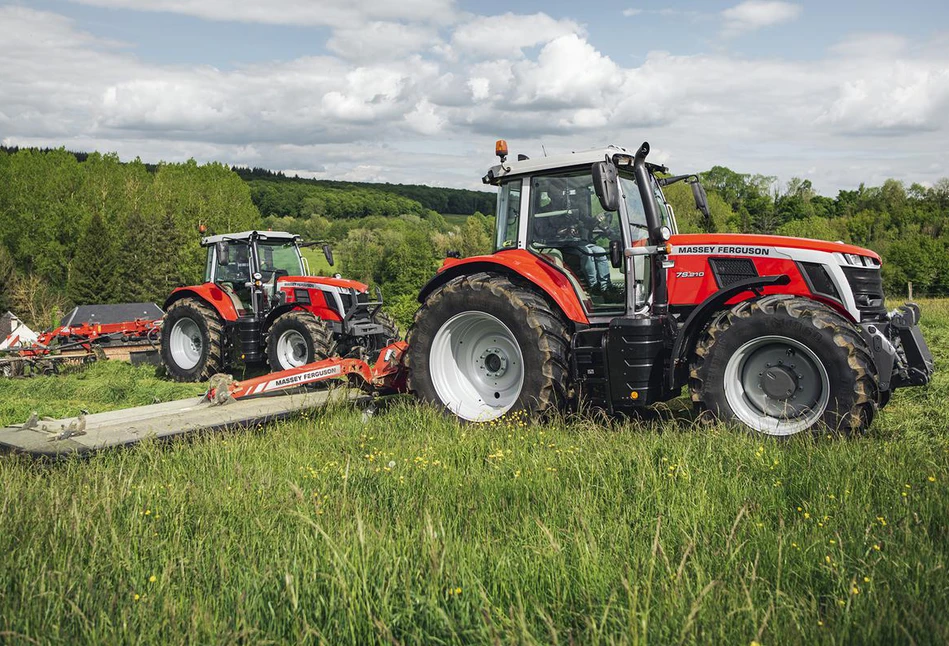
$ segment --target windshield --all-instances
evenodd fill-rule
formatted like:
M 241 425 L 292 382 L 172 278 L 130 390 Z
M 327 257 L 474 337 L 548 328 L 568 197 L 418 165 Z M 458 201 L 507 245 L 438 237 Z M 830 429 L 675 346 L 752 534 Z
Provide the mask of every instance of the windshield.
M 630 246 L 635 247 L 647 244 L 648 234 L 644 206 L 638 185 L 633 177 L 621 174 L 619 180 L 622 196 L 625 203 L 629 221 Z M 633 258 L 632 267 L 633 273 L 632 280 L 635 305 L 637 309 L 646 305 L 651 293 L 651 277 L 650 264 L 645 256 L 638 256 Z
M 634 178 L 620 175 L 620 186 L 623 198 L 625 202 L 630 225 L 630 238 L 633 243 L 639 240 L 645 240 L 648 236 L 648 230 L 642 198 L 637 184 Z
M 270 279 L 269 273 L 276 271 L 279 275 L 290 276 L 303 276 L 303 269 L 298 250 L 294 242 L 277 242 L 261 241 L 256 244 L 260 266 L 259 270 L 266 280 Z

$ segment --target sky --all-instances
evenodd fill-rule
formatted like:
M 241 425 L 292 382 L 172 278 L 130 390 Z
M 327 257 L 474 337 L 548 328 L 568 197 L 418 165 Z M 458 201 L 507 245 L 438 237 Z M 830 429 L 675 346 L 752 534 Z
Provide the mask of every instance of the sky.
M 777 177 L 778 190 L 793 177 L 808 179 L 825 196 L 891 178 L 928 185 L 949 174 L 949 4 L 943 0 L 805 0 L 566 2 L 555 0 L 503 3 L 493 0 L 0 0 L 0 142 L 9 146 L 44 146 L 117 153 L 123 160 L 219 162 L 268 168 L 317 178 L 423 184 L 480 189 L 480 178 L 492 163 L 495 139 L 507 139 L 511 152 L 537 156 L 614 144 L 634 148 L 646 140 L 652 145 L 651 160 L 667 164 L 674 173 L 701 171 L 716 165 Z

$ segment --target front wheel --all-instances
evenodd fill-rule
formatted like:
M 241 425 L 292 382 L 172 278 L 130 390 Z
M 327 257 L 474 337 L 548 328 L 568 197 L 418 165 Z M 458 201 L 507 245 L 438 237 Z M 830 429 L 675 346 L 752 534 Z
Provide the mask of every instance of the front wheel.
M 695 350 L 691 370 L 691 391 L 693 400 L 720 419 L 737 421 L 758 432 L 776 436 L 788 436 L 810 429 L 826 428 L 845 433 L 861 431 L 871 422 L 876 409 L 878 388 L 874 364 L 865 341 L 853 324 L 827 306 L 805 298 L 777 295 L 741 303 L 713 319 Z
M 160 354 L 162 362 L 169 376 L 176 381 L 192 382 L 205 380 L 222 368 L 223 327 L 221 319 L 211 307 L 202 301 L 192 298 L 184 298 L 172 304 L 165 313 L 161 328 L 161 343 Z
M 273 372 L 294 368 L 325 359 L 335 353 L 335 346 L 332 331 L 326 323 L 308 311 L 297 310 L 281 315 L 273 324 L 268 332 L 266 341 L 268 361 Z
M 430 402 L 466 421 L 487 422 L 512 411 L 541 412 L 559 408 L 564 401 L 567 379 L 568 336 L 565 324 L 543 297 L 530 288 L 518 285 L 505 277 L 487 273 L 479 273 L 453 279 L 430 295 L 418 312 L 409 333 L 407 361 L 409 386 L 423 401 Z

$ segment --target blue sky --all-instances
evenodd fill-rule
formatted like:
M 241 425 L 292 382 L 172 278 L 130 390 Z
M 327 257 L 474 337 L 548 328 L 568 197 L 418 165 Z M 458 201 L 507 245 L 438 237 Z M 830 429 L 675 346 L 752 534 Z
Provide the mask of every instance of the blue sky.
M 658 158 L 680 173 L 719 165 L 780 178 L 807 177 L 827 195 L 864 181 L 875 185 L 890 177 L 927 184 L 948 175 L 949 3 L 930 2 L 734 0 L 730 2 L 455 2 L 451 0 L 272 0 L 268 3 L 227 0 L 0 0 L 0 25 L 7 36 L 0 43 L 0 140 L 9 145 L 37 145 L 108 151 L 152 161 L 195 158 L 287 170 L 318 177 L 476 187 L 498 136 L 507 138 L 516 152 L 565 151 L 612 143 L 634 146 L 648 138 Z

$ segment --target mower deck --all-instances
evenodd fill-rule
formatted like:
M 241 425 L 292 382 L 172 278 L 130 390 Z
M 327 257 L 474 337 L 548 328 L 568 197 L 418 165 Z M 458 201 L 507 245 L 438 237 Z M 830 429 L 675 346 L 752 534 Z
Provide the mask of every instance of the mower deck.
M 83 418 L 69 418 L 51 421 L 34 420 L 0 429 L 0 450 L 52 457 L 92 452 L 96 450 L 133 444 L 149 438 L 157 439 L 197 432 L 251 427 L 282 419 L 302 411 L 322 407 L 334 402 L 352 401 L 363 395 L 360 391 L 347 387 L 328 390 L 301 391 L 243 400 L 230 400 L 223 404 L 215 404 L 203 396 L 115 411 L 88 415 Z

